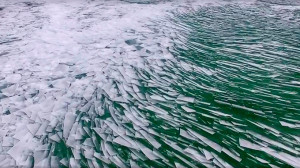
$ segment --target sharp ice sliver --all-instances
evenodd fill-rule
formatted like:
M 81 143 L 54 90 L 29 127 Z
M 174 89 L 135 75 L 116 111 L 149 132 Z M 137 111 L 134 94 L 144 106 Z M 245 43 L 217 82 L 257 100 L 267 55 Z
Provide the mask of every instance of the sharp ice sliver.
M 219 152 L 221 152 L 222 148 L 220 145 L 212 141 L 196 132 L 193 131 L 189 129 L 188 128 L 189 132 L 190 132 L 199 139 L 209 146 L 213 149 Z
M 196 112 L 196 111 L 192 109 L 185 106 L 182 106 L 182 110 L 183 109 L 187 112 L 191 113 L 192 112 Z
M 161 144 L 155 140 L 152 136 L 143 130 L 140 131 L 140 133 L 154 146 L 157 150 L 161 145 Z
M 112 141 L 119 144 L 123 146 L 125 146 L 131 148 L 136 148 L 134 147 L 133 147 L 131 143 L 127 142 L 126 140 L 119 136 L 119 137 L 116 138 Z
M 64 122 L 63 137 L 67 139 L 74 123 L 76 118 L 76 115 L 72 113 L 68 113 L 65 115 Z
M 239 139 L 239 142 L 240 146 L 251 149 L 256 150 L 261 150 L 262 147 L 258 145 L 252 143 L 248 141 L 243 139 Z
M 240 162 L 242 159 L 238 156 L 237 156 L 232 152 L 225 148 L 221 148 L 223 149 L 221 150 L 229 156 L 236 160 L 236 161 Z
M 192 103 L 196 100 L 195 99 L 191 97 L 187 97 L 183 95 L 179 95 L 177 98 L 177 100 L 188 102 Z
M 168 112 L 160 108 L 153 106 L 149 106 L 145 107 L 146 109 L 154 112 L 158 114 L 163 114 L 161 115 L 168 114 Z
M 160 101 L 164 101 L 166 100 L 162 97 L 158 95 L 154 95 L 150 96 L 152 99 Z
M 141 144 L 138 144 L 138 145 L 140 149 L 146 157 L 150 160 L 154 160 L 159 159 L 158 156 L 156 156 L 153 152 L 153 151 Z

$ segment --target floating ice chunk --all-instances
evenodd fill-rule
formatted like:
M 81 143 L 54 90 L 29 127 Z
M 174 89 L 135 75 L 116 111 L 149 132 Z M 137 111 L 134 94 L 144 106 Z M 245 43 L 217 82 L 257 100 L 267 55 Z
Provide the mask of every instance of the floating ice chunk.
M 8 74 L 5 78 L 5 80 L 9 83 L 17 83 L 21 80 L 22 76 L 19 74 Z
M 198 168 L 196 166 L 189 161 L 177 154 L 173 152 L 173 154 L 181 160 L 188 165 L 193 168 Z
M 63 165 L 67 167 L 69 166 L 69 163 L 67 158 L 62 158 L 64 159 L 60 160 L 60 163 Z
M 148 159 L 153 160 L 160 159 L 153 153 L 154 152 L 140 143 L 138 142 L 137 144 L 138 146 Z
M 267 164 L 268 162 L 269 164 L 269 162 L 265 160 L 258 157 L 255 157 L 255 160 L 256 158 L 259 162 Z
M 84 152 L 84 154 L 85 158 L 89 159 L 93 159 L 94 152 L 93 148 L 89 149 L 86 149 Z
M 213 155 L 216 160 L 217 158 L 217 160 L 222 166 L 220 167 L 229 168 L 233 168 L 233 167 L 222 159 L 217 155 L 213 153 L 211 154 Z
M 204 154 L 206 159 L 209 160 L 213 159 L 213 155 L 208 151 L 204 149 L 203 150 Z
M 194 69 L 199 72 L 206 73 L 204 74 L 211 76 L 209 75 L 213 75 L 214 71 L 212 71 L 203 67 L 201 67 L 193 66 Z
M 97 168 L 101 168 L 99 164 L 96 159 L 97 158 L 92 158 L 92 161 L 91 161 L 93 165 L 94 166 L 88 166 L 90 167 L 93 168 L 91 167 Z
M 3 137 L 3 141 L 2 146 L 5 147 L 10 147 L 14 145 L 14 139 L 11 137 Z
M 5 137 L 8 131 L 7 129 L 5 130 L 0 130 L 0 137 Z
M 93 164 L 91 159 L 94 159 L 92 158 L 90 159 L 88 159 L 87 162 L 87 167 L 91 168 L 95 168 Z
M 164 95 L 162 96 L 167 100 L 171 100 L 171 101 L 175 100 L 175 98 Z
M 236 160 L 236 161 L 240 162 L 242 159 L 238 156 L 237 156 L 227 149 L 226 148 L 222 148 L 222 151 L 225 153 L 229 156 Z
M 153 106 L 148 106 L 144 108 L 151 111 L 152 111 L 159 114 L 164 114 L 162 115 L 167 114 L 168 114 L 168 112 L 160 108 Z
M 197 127 L 208 133 L 212 135 L 215 134 L 215 131 L 211 128 L 204 125 L 197 125 Z
M 136 162 L 132 160 L 130 160 L 130 166 L 133 168 L 140 168 Z
M 251 142 L 240 138 L 239 141 L 240 146 L 251 149 L 256 150 L 261 150 L 261 147 L 255 144 L 251 143 Z
M 293 128 L 300 128 L 300 124 L 293 124 L 282 121 L 279 121 L 281 125 L 286 127 Z
M 57 134 L 55 134 L 49 137 L 49 138 L 54 141 L 59 142 L 60 142 L 61 139 L 60 138 Z
M 158 95 L 151 95 L 150 98 L 156 100 L 161 101 L 165 101 L 166 99 Z
M 14 160 L 10 158 L 7 157 L 7 158 L 0 162 L 0 167 L 4 167 L 2 168 L 7 167 L 12 167 L 10 166 L 14 165 Z
M 148 148 L 141 148 L 142 152 L 145 154 L 148 159 L 153 160 L 160 159 L 155 155 L 154 155 L 153 151 Z
M 232 115 L 224 113 L 218 111 L 207 109 L 205 110 L 209 111 L 217 116 L 231 117 Z M 210 105 L 209 103 L 208 105 Z
M 181 95 L 180 94 L 177 98 L 177 100 L 183 101 L 191 103 L 194 103 L 195 99 L 191 97 L 188 97 Z
M 79 140 L 83 139 L 83 133 L 82 129 L 78 128 L 80 129 L 77 129 L 75 136 L 76 141 L 77 140 Z
M 125 133 L 125 129 L 120 128 L 114 123 L 108 122 L 110 121 L 105 121 L 105 122 L 113 131 L 114 132 L 118 134 L 119 135 L 125 135 L 126 131 Z
M 73 168 L 80 168 L 80 165 L 78 161 L 73 158 L 70 158 L 70 167 Z
M 144 161 L 148 159 L 140 152 L 136 150 L 132 149 L 131 150 L 132 154 L 131 152 L 131 157 L 135 160 L 142 159 L 140 160 Z
M 23 139 L 26 134 L 27 134 L 29 130 L 28 129 L 24 129 L 25 126 L 26 128 L 26 124 L 22 124 L 18 125 L 16 132 L 15 130 L 15 135 L 12 137 L 19 140 Z
M 154 149 L 153 152 L 154 154 L 163 160 L 167 160 L 165 161 L 169 160 L 158 151 L 159 150 Z
M 247 107 L 234 104 L 232 104 L 225 102 L 217 100 L 214 101 L 221 104 L 223 104 L 237 108 L 248 111 L 255 113 L 261 114 L 265 114 L 265 113 L 259 110 L 252 109 Z
M 52 168 L 56 167 L 59 167 L 60 166 L 59 162 L 59 158 L 56 156 L 51 156 L 50 159 L 51 157 L 50 162 L 50 167 L 54 167 Z
M 36 164 L 35 163 L 35 167 L 50 167 L 50 162 L 49 158 L 44 158 L 44 159 Z
M 187 166 L 184 166 L 181 164 L 177 162 L 175 162 L 175 164 L 176 168 L 185 168 Z
M 104 132 L 104 129 L 98 128 L 93 128 L 94 131 L 101 137 L 101 136 Z
M 135 117 L 134 116 L 132 113 L 133 112 L 129 112 L 126 110 L 124 110 L 125 116 L 130 120 L 131 120 L 133 124 L 140 126 L 146 126 L 144 124 Z
M 69 66 L 63 63 L 59 63 L 54 70 L 54 71 L 59 72 L 66 72 L 69 68 Z
M 59 79 L 54 82 L 53 83 L 54 87 L 58 89 L 65 89 L 69 87 L 70 85 L 70 80 L 69 82 L 67 78 L 62 78 L 64 79 Z
M 83 145 L 90 146 L 90 147 L 94 147 L 94 146 L 93 142 L 91 138 L 87 138 L 84 142 Z
M 72 148 L 72 153 L 74 157 L 76 160 L 80 160 L 81 158 L 81 150 L 76 148 Z M 73 144 L 73 146 L 74 146 L 74 145 Z
M 278 135 L 281 133 L 277 130 L 269 126 L 262 123 L 259 123 L 262 127 L 271 131 Z
M 17 165 L 21 165 L 24 161 L 24 158 L 19 154 L 24 153 L 25 155 L 28 151 L 32 151 L 37 147 L 37 143 L 34 141 L 33 136 L 31 133 L 28 133 L 18 142 L 11 148 L 9 150 L 7 153 L 8 154 L 16 161 Z
M 90 100 L 92 96 L 95 91 L 95 90 L 94 86 L 90 85 L 85 89 L 83 96 L 86 100 Z
M 137 145 L 135 140 L 134 140 L 130 137 L 123 135 L 122 138 L 123 138 L 132 145 L 132 148 L 137 149 L 139 149 Z
M 71 134 L 71 136 L 70 134 L 66 142 L 67 145 L 74 148 L 76 147 L 76 143 L 75 136 Z
M 196 150 L 189 147 L 190 148 L 186 148 L 184 151 L 193 155 L 200 163 L 205 162 L 206 162 L 205 157 L 203 156 L 197 151 Z
M 156 141 L 153 137 L 143 130 L 140 131 L 140 132 L 153 146 L 157 149 L 162 145 Z
M 9 97 L 10 96 L 16 95 L 15 94 L 16 90 L 18 86 L 16 85 L 18 84 L 15 84 L 13 85 L 1 90 L 2 94 Z
M 226 126 L 232 126 L 234 125 L 229 122 L 230 121 L 219 120 L 219 123 Z
M 102 161 L 107 164 L 110 164 L 111 162 L 109 159 L 102 156 L 101 155 L 100 153 L 94 152 L 94 157 Z
M 41 125 L 36 133 L 36 135 L 45 135 L 46 134 L 46 130 L 48 126 L 49 122 L 49 121 L 46 120 L 42 122 L 42 125 Z
M 188 132 L 182 129 L 180 129 L 180 134 L 181 136 L 192 140 L 196 140 L 196 138 L 192 137 Z
M 63 136 L 66 140 L 67 139 L 74 123 L 76 119 L 76 115 L 73 113 L 69 113 L 71 112 L 67 113 L 66 114 L 64 120 Z
M 260 139 L 268 143 L 281 148 L 286 150 L 292 152 L 297 155 L 299 154 L 299 152 L 293 148 L 285 145 L 286 144 L 280 143 L 278 142 L 266 137 L 251 131 L 246 131 L 249 133 L 250 133 L 255 136 L 255 137 Z
M 261 150 L 276 158 L 289 164 L 294 167 L 299 167 L 300 163 L 300 158 L 298 157 L 293 156 L 286 153 L 281 152 L 277 152 L 271 149 L 267 148 L 264 148 Z
M 191 113 L 192 112 L 196 112 L 196 111 L 192 109 L 185 106 L 181 106 L 182 108 L 183 109 L 187 112 Z
M 116 155 L 117 153 L 113 146 L 112 147 L 111 143 L 104 143 L 104 149 L 106 149 L 107 154 L 110 156 Z
M 153 130 L 154 129 L 148 128 L 148 131 L 147 132 L 154 135 L 159 136 L 160 134 Z
M 9 115 L 4 115 L 0 116 L 1 118 L 2 123 L 7 124 L 12 124 L 12 122 L 15 118 L 15 116 L 11 114 Z
M 80 111 L 84 112 L 88 112 L 88 111 L 90 108 L 92 104 L 92 101 L 88 101 L 84 106 L 80 108 Z
M 127 141 L 121 137 L 119 136 L 112 141 L 116 143 L 117 143 L 123 146 L 130 147 L 128 148 L 133 148 L 132 144 Z
M 5 155 L 1 154 L 0 155 L 0 161 L 1 163 L 4 159 L 5 161 L 5 158 L 8 156 L 4 154 Z
M 114 156 L 110 158 L 118 167 L 122 167 L 120 168 L 126 167 L 126 166 L 122 160 L 117 156 Z
M 192 71 L 192 66 L 189 64 L 185 62 L 181 61 L 180 63 L 183 69 L 187 71 Z
M 42 164 L 46 164 L 41 161 L 44 161 L 44 159 L 47 159 L 49 155 L 49 149 L 44 149 L 42 146 L 42 149 L 38 149 L 34 150 L 34 165 Z M 48 145 L 44 145 L 47 147 L 48 147 Z M 46 167 L 44 166 L 40 165 L 43 167 Z M 45 166 L 48 167 L 50 166 Z
M 85 132 L 85 134 L 86 132 L 88 136 L 89 134 L 90 138 L 92 136 L 91 133 L 90 129 L 88 127 L 84 126 L 85 127 L 82 127 Z M 74 125 L 77 124 L 76 122 Z
M 291 81 L 291 84 L 296 84 L 300 85 L 300 82 L 298 81 Z
M 212 148 L 219 152 L 221 152 L 222 148 L 221 146 L 214 142 L 199 134 L 195 132 L 190 129 L 187 130 L 190 132 L 205 143 L 206 144 Z
M 117 97 L 116 97 L 112 99 L 113 101 L 118 102 L 127 103 L 128 101 L 121 96 Z
M 34 124 L 29 124 L 28 123 L 27 128 L 32 135 L 35 135 L 39 129 L 41 125 L 42 124 L 36 123 Z
M 135 137 L 138 138 L 144 139 L 143 138 L 143 137 L 141 133 L 137 132 L 135 132 Z

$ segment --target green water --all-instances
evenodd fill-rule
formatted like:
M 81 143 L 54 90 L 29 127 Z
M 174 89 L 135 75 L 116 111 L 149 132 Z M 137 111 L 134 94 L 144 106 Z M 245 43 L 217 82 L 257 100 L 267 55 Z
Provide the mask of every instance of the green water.
M 190 30 L 187 34 L 182 33 L 184 41 L 175 46 L 171 53 L 177 58 L 176 62 L 164 62 L 161 72 L 141 71 L 155 83 L 155 87 L 147 87 L 150 81 L 146 78 L 142 79 L 145 84 L 143 88 L 145 94 L 150 94 L 170 96 L 167 92 L 173 90 L 185 96 L 195 98 L 194 102 L 183 105 L 196 111 L 191 113 L 184 111 L 180 101 L 158 102 L 157 106 L 169 112 L 171 116 L 169 120 L 150 114 L 151 127 L 161 135 L 156 139 L 160 142 L 165 143 L 159 151 L 165 154 L 171 162 L 175 161 L 185 166 L 202 165 L 180 151 L 188 147 L 200 151 L 207 150 L 218 157 L 213 164 L 219 166 L 219 162 L 223 161 L 234 167 L 244 166 L 248 167 L 267 166 L 289 166 L 290 162 L 279 158 L 278 153 L 284 157 L 294 156 L 297 161 L 299 156 L 300 100 L 299 92 L 300 88 L 299 82 L 300 76 L 300 52 L 299 43 L 300 37 L 299 10 L 276 10 L 264 5 L 260 6 L 243 7 L 232 5 L 219 7 L 204 7 L 199 10 L 186 14 L 180 14 L 173 20 L 178 27 Z M 212 146 L 198 139 L 192 140 L 186 137 L 180 136 L 180 130 L 192 130 L 209 140 Z M 260 150 L 241 147 L 241 143 L 244 139 L 259 146 Z M 167 143 L 173 143 L 179 146 L 176 150 Z M 184 161 L 180 157 L 185 158 L 191 165 Z M 266 152 L 263 148 L 268 148 L 271 152 Z

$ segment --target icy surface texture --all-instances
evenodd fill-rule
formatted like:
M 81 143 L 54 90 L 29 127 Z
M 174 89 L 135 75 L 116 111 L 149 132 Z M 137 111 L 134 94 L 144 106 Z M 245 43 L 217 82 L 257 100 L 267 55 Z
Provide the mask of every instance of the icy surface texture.
M 0 147 L 0 167 L 16 166 L 37 167 L 202 167 L 268 166 L 272 167 L 291 166 L 298 167 L 299 163 L 300 142 L 299 131 L 300 125 L 299 114 L 299 66 L 299 11 L 295 8 L 274 6 L 262 1 L 253 3 L 220 1 L 202 6 L 206 2 L 192 1 L 137 1 L 133 0 L 119 1 L 86 1 L 82 0 L 66 1 L 33 1 L 27 2 L 14 0 L 8 2 L 0 1 L 0 110 L 1 114 Z

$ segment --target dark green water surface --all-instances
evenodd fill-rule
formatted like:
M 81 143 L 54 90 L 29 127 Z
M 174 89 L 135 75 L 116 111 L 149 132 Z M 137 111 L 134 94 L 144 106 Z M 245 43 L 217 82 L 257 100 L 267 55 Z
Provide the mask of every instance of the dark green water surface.
M 175 41 L 175 47 L 171 50 L 177 61 L 163 61 L 160 70 L 155 70 L 156 66 L 149 62 L 149 69 L 139 72 L 148 77 L 142 79 L 144 94 L 158 95 L 162 97 L 155 105 L 169 112 L 167 117 L 150 114 L 148 118 L 152 129 L 160 135 L 155 138 L 164 145 L 158 150 L 172 163 L 184 166 L 193 166 L 242 167 L 299 166 L 300 138 L 300 50 L 299 45 L 300 37 L 299 10 L 275 9 L 262 3 L 254 6 L 243 7 L 232 5 L 217 7 L 205 7 L 187 14 L 179 14 L 172 20 L 179 29 L 178 37 Z M 193 99 L 173 99 L 172 91 Z M 162 162 L 161 166 L 166 163 Z

